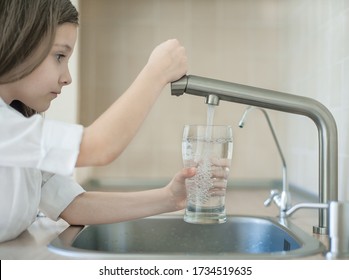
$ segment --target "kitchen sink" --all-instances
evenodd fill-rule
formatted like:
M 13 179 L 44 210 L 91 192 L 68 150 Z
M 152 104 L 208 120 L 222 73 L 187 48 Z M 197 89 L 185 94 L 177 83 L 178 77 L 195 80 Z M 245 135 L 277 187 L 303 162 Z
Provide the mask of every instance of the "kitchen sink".
M 286 259 L 306 257 L 325 252 L 325 246 L 319 241 L 288 221 L 286 226 L 280 223 L 277 218 L 249 216 L 228 216 L 226 224 L 206 225 L 191 224 L 184 222 L 181 216 L 160 216 L 118 223 L 87 226 L 70 226 L 49 244 L 49 249 L 55 253 L 75 258 L 112 259 Z

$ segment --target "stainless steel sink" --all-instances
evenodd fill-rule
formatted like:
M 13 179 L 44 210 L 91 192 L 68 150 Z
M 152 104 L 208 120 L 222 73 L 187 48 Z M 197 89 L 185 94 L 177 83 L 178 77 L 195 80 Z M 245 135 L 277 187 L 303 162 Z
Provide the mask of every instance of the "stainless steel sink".
M 228 216 L 226 223 L 214 225 L 200 225 L 185 223 L 181 216 L 157 216 L 149 218 L 113 224 L 96 225 L 83 227 L 75 226 L 70 226 L 49 245 L 49 249 L 56 253 L 76 258 L 110 259 L 280 259 L 301 258 L 324 252 L 326 248 L 323 244 L 288 221 L 287 226 L 281 225 L 277 219 L 266 217 L 244 216 Z

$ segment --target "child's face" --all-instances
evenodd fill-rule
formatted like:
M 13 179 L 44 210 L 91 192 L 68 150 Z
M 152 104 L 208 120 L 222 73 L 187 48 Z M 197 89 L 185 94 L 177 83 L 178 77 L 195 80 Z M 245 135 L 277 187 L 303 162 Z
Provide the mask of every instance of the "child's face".
M 29 75 L 20 80 L 10 84 L 7 84 L 7 93 L 12 100 L 19 100 L 25 104 L 38 112 L 44 112 L 49 108 L 51 101 L 57 97 L 61 92 L 63 86 L 70 84 L 72 80 L 70 74 L 68 67 L 68 61 L 72 54 L 76 42 L 77 34 L 77 25 L 66 23 L 59 26 L 57 30 L 53 46 L 45 60 Z

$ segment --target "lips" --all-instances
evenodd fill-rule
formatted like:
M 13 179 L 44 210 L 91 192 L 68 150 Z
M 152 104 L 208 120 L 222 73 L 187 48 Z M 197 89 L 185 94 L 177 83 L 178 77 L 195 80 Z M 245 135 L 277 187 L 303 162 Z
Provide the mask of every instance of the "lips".
M 54 91 L 50 93 L 54 95 L 57 97 L 61 92 L 59 91 Z
M 53 96 L 53 100 L 55 98 L 57 98 L 58 94 L 61 94 L 58 92 L 51 92 L 51 95 Z

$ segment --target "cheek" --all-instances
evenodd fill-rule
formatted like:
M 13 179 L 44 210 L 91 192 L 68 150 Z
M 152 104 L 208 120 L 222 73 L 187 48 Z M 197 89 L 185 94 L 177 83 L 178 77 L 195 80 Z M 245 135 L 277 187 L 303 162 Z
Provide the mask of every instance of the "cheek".
M 51 80 L 53 75 L 51 74 L 55 73 L 55 68 L 53 64 L 54 63 L 49 63 L 49 61 L 47 58 L 32 74 L 32 80 L 38 82 L 45 82 L 43 81 Z

